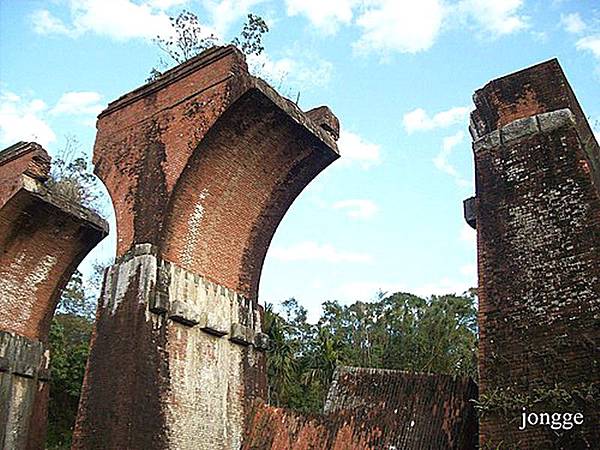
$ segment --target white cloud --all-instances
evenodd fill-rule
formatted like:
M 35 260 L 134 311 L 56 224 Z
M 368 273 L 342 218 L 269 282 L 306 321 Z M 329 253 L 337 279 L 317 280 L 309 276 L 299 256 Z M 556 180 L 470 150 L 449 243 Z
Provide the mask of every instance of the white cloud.
M 461 130 L 450 136 L 444 138 L 441 151 L 436 156 L 433 160 L 435 167 L 439 170 L 453 177 L 459 186 L 468 186 L 469 182 L 464 177 L 458 173 L 457 169 L 448 161 L 454 148 L 459 145 L 464 141 L 465 133 Z
M 274 247 L 270 249 L 269 253 L 272 258 L 282 261 L 321 261 L 331 263 L 351 262 L 354 263 L 367 263 L 372 261 L 371 255 L 364 253 L 339 250 L 330 244 L 321 244 L 311 241 L 306 241 L 286 247 Z
M 361 35 L 352 45 L 357 53 L 378 53 L 386 56 L 391 52 L 414 53 L 425 51 L 432 47 L 444 29 L 456 25 L 471 24 L 484 35 L 496 37 L 513 33 L 528 28 L 529 18 L 521 13 L 524 4 L 524 0 L 391 0 L 286 0 L 288 16 L 304 15 L 314 27 L 327 34 L 335 34 L 341 25 L 352 25 L 360 29 Z
M 102 110 L 104 105 L 100 104 L 101 95 L 96 92 L 84 91 L 82 92 L 68 92 L 63 94 L 55 106 L 51 111 L 52 114 L 83 115 L 98 115 Z
M 183 3 L 172 0 L 158 1 L 149 1 L 138 3 L 128 0 L 69 0 L 70 24 L 65 23 L 45 9 L 35 11 L 30 17 L 35 31 L 41 34 L 61 34 L 76 37 L 88 32 L 106 36 L 118 40 L 125 40 L 133 38 L 153 38 L 159 35 L 169 35 L 172 31 L 168 15 L 164 10 L 165 7 Z
M 457 131 L 454 135 L 448 136 L 443 139 L 442 149 L 438 155 L 433 159 L 434 165 L 440 170 L 454 177 L 459 176 L 456 170 L 450 163 L 449 165 L 448 159 L 454 147 L 458 145 L 463 142 L 465 135 L 463 131 Z
M 226 35 L 232 25 L 239 20 L 246 17 L 255 5 L 263 2 L 265 0 L 203 0 L 204 9 L 211 15 L 210 27 L 219 38 L 223 39 Z
M 582 19 L 579 13 L 571 13 L 566 15 L 561 15 L 561 23 L 564 27 L 566 31 L 573 34 L 577 34 L 582 32 L 585 30 L 586 26 L 585 22 Z
M 90 91 L 68 92 L 62 95 L 53 108 L 49 108 L 45 101 L 40 99 L 24 98 L 10 91 L 1 91 L 0 96 L 0 145 L 10 145 L 21 140 L 34 140 L 43 146 L 47 146 L 56 140 L 56 136 L 49 122 L 52 117 L 62 115 L 76 116 L 80 123 L 87 126 L 95 126 L 95 117 L 103 108 L 100 102 L 101 97 L 99 93 Z
M 525 0 L 461 0 L 456 7 L 459 17 L 471 21 L 477 25 L 483 32 L 488 33 L 493 37 L 510 34 L 528 28 L 528 18 L 520 13 Z
M 148 2 L 151 7 L 159 9 L 164 10 L 177 6 L 182 6 L 189 2 L 187 1 L 189 0 L 151 0 Z
M 355 301 L 359 300 L 363 301 L 374 300 L 378 292 L 383 292 L 387 295 L 391 295 L 398 292 L 406 292 L 426 298 L 432 295 L 461 294 L 467 291 L 469 288 L 477 286 L 477 269 L 475 264 L 465 264 L 459 268 L 460 275 L 455 279 L 448 277 L 444 277 L 437 281 L 431 282 L 421 285 L 409 286 L 411 284 L 374 282 L 367 281 L 363 282 L 351 282 L 343 284 L 336 289 L 336 293 L 342 300 L 349 301 Z
M 141 1 L 125 0 L 68 0 L 69 8 L 69 21 L 65 22 L 54 15 L 47 8 L 34 11 L 30 18 L 35 32 L 42 34 L 60 34 L 72 37 L 78 37 L 86 33 L 93 33 L 121 41 L 135 38 L 152 39 L 159 35 L 165 38 L 173 34 L 168 11 L 175 7 L 184 7 L 191 0 L 145 0 Z M 265 0 L 203 0 L 202 3 L 209 16 L 209 20 L 201 24 L 202 28 L 206 35 L 214 34 L 219 38 L 224 38 L 232 24 L 246 16 L 253 6 Z
M 56 136 L 54 132 L 45 120 L 44 116 L 48 109 L 46 103 L 39 99 L 24 99 L 17 95 L 11 92 L 0 92 L 0 144 L 4 146 L 11 145 L 21 140 L 28 141 L 33 140 L 44 146 L 56 140 Z
M 432 295 L 438 295 L 455 294 L 460 295 L 473 287 L 477 287 L 478 280 L 477 277 L 477 266 L 475 262 L 471 262 L 463 265 L 458 268 L 458 274 L 452 277 L 446 276 L 436 281 L 413 287 L 408 289 L 409 292 L 422 297 L 428 297 Z
M 405 129 L 409 134 L 418 131 L 426 131 L 438 128 L 444 128 L 463 122 L 467 122 L 470 109 L 469 107 L 453 107 L 451 109 L 437 113 L 431 117 L 423 108 L 417 108 L 403 115 L 403 124 Z
M 534 31 L 530 31 L 530 34 L 536 42 L 540 42 L 544 43 L 548 41 L 548 37 L 549 37 L 547 32 Z
M 263 52 L 258 55 L 249 55 L 247 58 L 247 62 L 251 73 L 256 76 L 263 78 L 271 84 L 281 82 L 291 73 L 292 69 L 296 64 L 296 62 L 290 58 L 281 58 L 277 60 L 272 59 L 267 52 Z
M 340 137 L 338 141 L 338 147 L 341 154 L 341 161 L 347 164 L 355 163 L 359 164 L 362 168 L 367 169 L 381 162 L 380 149 L 379 145 L 367 141 L 357 134 L 342 129 L 340 133 Z
M 477 275 L 477 265 L 475 264 L 468 264 L 461 266 L 459 270 L 462 275 L 470 278 L 471 279 L 476 279 Z
M 355 219 L 370 219 L 378 212 L 379 208 L 373 201 L 366 199 L 350 199 L 346 200 L 338 201 L 332 204 L 332 208 L 336 210 L 344 210 L 348 218 Z
M 579 50 L 588 51 L 592 53 L 594 57 L 600 60 L 600 35 L 592 35 L 579 39 L 576 44 L 576 48 Z
M 32 13 L 31 18 L 30 18 L 35 32 L 39 34 L 62 34 L 67 35 L 71 34 L 71 30 L 59 19 L 54 16 L 47 10 L 37 10 Z
M 356 24 L 361 28 L 363 33 L 359 40 L 354 44 L 354 48 L 361 53 L 373 51 L 385 54 L 390 51 L 395 51 L 403 53 L 415 53 L 429 49 L 434 43 L 440 31 L 444 14 L 444 7 L 440 0 L 372 0 L 364 2 L 365 9 L 357 19 Z
M 301 52 L 294 52 L 294 56 L 288 56 L 277 59 L 272 59 L 267 52 L 263 52 L 259 55 L 251 55 L 247 56 L 247 62 L 251 73 L 256 76 L 263 78 L 273 86 L 286 95 L 293 95 L 296 91 L 305 90 L 314 87 L 326 85 L 330 80 L 333 69 L 333 64 L 311 53 Z
M 336 32 L 340 24 L 349 24 L 353 17 L 353 7 L 360 3 L 356 0 L 286 0 L 287 12 L 289 16 L 303 15 L 307 17 L 311 24 L 326 34 L 332 34 Z

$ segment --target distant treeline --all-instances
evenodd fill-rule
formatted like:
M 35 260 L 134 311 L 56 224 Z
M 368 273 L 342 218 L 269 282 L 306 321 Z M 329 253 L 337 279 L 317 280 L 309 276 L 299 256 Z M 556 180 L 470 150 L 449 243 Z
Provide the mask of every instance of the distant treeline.
M 436 296 L 426 299 L 405 293 L 398 293 L 388 296 L 380 294 L 377 300 L 369 302 L 357 302 L 347 306 L 335 301 L 324 301 L 321 316 L 316 324 L 307 323 L 307 311 L 292 298 L 281 303 L 275 312 L 273 305 L 266 305 L 263 330 L 270 336 L 270 348 L 268 352 L 268 400 L 270 404 L 287 407 L 303 411 L 318 412 L 322 409 L 335 367 L 341 365 L 397 369 L 410 371 L 455 374 L 476 377 L 477 328 L 476 323 L 476 295 L 472 290 L 460 296 L 452 295 Z M 96 289 L 85 286 L 81 274 L 77 271 L 63 294 L 50 331 L 51 361 L 51 385 L 47 447 L 51 450 L 69 449 L 88 352 L 93 322 Z M 99 265 L 92 281 L 92 287 L 97 288 L 102 270 Z
M 336 365 L 344 365 L 470 376 L 477 380 L 477 310 L 475 289 L 460 296 L 455 295 L 433 296 L 427 299 L 405 293 L 398 293 L 387 296 L 380 294 L 378 300 L 370 302 L 358 301 L 348 306 L 332 301 L 324 302 L 321 316 L 316 324 L 307 323 L 307 311 L 293 298 L 283 302 L 277 314 L 272 305 L 266 305 L 265 330 L 271 339 L 268 357 L 268 400 L 272 405 L 289 407 L 300 411 L 321 411 Z

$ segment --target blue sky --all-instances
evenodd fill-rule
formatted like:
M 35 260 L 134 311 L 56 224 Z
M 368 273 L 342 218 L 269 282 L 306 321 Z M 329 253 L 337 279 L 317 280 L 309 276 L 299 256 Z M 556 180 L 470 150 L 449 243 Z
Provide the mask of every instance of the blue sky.
M 402 290 L 424 295 L 459 292 L 476 285 L 474 234 L 462 220 L 462 200 L 473 193 L 473 164 L 467 125 L 473 91 L 492 79 L 553 57 L 558 57 L 587 115 L 594 123 L 600 119 L 600 3 L 596 0 L 284 0 L 0 0 L 0 146 L 7 146 L 18 140 L 37 140 L 53 154 L 64 145 L 64 135 L 76 135 L 86 153 L 91 154 L 95 133 L 95 117 L 108 102 L 142 84 L 161 55 L 151 38 L 171 33 L 168 17 L 186 8 L 197 14 L 204 28 L 227 42 L 238 33 L 248 11 L 264 16 L 271 28 L 265 39 L 266 52 L 250 62 L 253 70 L 295 101 L 299 91 L 303 110 L 327 103 L 343 124 L 339 146 L 343 156 L 315 180 L 296 201 L 277 230 L 266 260 L 260 287 L 260 300 L 274 303 L 293 296 L 306 306 L 312 319 L 318 318 L 320 302 L 335 299 L 345 302 L 371 299 L 379 289 L 386 291 Z M 114 221 L 112 234 L 84 261 L 84 269 L 93 261 L 114 254 Z

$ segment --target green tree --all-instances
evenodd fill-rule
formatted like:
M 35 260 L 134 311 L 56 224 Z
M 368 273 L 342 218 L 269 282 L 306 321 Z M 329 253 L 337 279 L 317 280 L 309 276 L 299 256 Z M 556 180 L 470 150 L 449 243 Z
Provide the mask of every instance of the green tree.
M 56 313 L 65 315 L 81 317 L 87 319 L 92 320 L 94 316 L 96 303 L 94 298 L 87 294 L 84 285 L 83 274 L 78 270 L 76 270 L 63 292 L 58 303 Z
M 78 406 L 79 399 L 88 353 L 92 322 L 86 318 L 71 314 L 57 314 L 52 321 L 50 332 L 51 372 L 49 411 L 48 431 L 46 445 L 49 450 L 69 449 Z
M 265 306 L 264 330 L 269 337 L 268 364 L 267 368 L 268 384 L 268 397 L 269 403 L 276 405 L 282 405 L 288 403 L 295 381 L 296 383 L 297 361 L 296 356 L 298 351 L 296 340 L 292 338 L 290 325 L 279 315 L 273 312 L 273 305 L 269 304 Z
M 476 355 L 477 345 L 476 322 L 476 310 L 473 297 L 467 295 L 459 296 L 454 295 L 434 296 L 427 300 L 408 294 L 397 293 L 383 300 L 384 314 L 382 322 L 386 325 L 389 339 L 382 357 L 385 367 L 390 368 L 422 372 L 445 373 L 476 377 Z
M 168 36 L 158 36 L 153 40 L 156 44 L 173 63 L 181 64 L 208 49 L 218 44 L 218 38 L 212 34 L 207 35 L 203 30 L 197 15 L 187 10 L 184 10 L 175 17 L 169 17 L 173 32 Z M 260 16 L 249 13 L 239 35 L 230 42 L 237 47 L 246 55 L 258 55 L 264 51 L 263 40 L 263 35 L 269 31 L 268 25 Z M 159 67 L 153 67 L 146 81 L 151 82 L 158 79 L 170 65 L 160 58 Z
M 98 180 L 91 170 L 91 165 L 88 159 L 82 151 L 78 139 L 72 135 L 65 136 L 65 145 L 59 152 L 57 157 L 53 158 L 50 178 L 45 184 L 56 192 L 77 204 L 84 206 L 100 213 L 102 209 L 100 205 L 102 198 Z
M 231 43 L 240 49 L 245 55 L 259 55 L 265 50 L 262 42 L 263 35 L 269 31 L 268 25 L 266 23 L 260 16 L 250 13 L 247 17 L 239 36 L 234 38 Z
M 49 335 L 50 353 L 50 370 L 51 374 L 48 422 L 47 448 L 51 450 L 69 449 L 77 411 L 89 348 L 97 298 L 103 273 L 106 265 L 98 262 L 94 264 L 92 275 L 85 280 L 81 272 L 76 271 L 63 291 L 57 307 L 57 311 L 52 321 Z
M 305 311 L 293 298 L 282 302 L 280 314 L 273 313 L 272 305 L 268 306 L 265 322 L 273 343 L 268 358 L 270 397 L 272 403 L 305 411 L 321 411 L 335 368 L 339 365 L 347 365 L 435 373 L 443 373 L 476 377 L 477 359 L 476 295 L 473 290 L 462 295 L 433 296 L 427 299 L 405 293 L 398 293 L 387 296 L 380 294 L 374 302 L 356 302 L 350 305 L 343 305 L 336 301 L 324 301 L 322 315 L 316 325 L 308 324 Z
M 216 45 L 217 39 L 213 34 L 205 35 L 200 24 L 198 17 L 193 13 L 184 9 L 178 16 L 169 18 L 171 23 L 173 34 L 167 37 L 157 36 L 154 41 L 163 52 L 177 64 L 181 64 L 209 48 Z
M 79 270 L 75 271 L 62 293 L 57 306 L 56 313 L 52 321 L 49 336 L 51 377 L 48 421 L 47 448 L 52 450 L 69 449 L 70 445 L 88 353 L 89 344 L 101 280 L 106 264 L 95 262 L 90 276 L 86 278 Z M 96 177 L 92 174 L 88 160 L 81 151 L 77 138 L 67 135 L 65 146 L 53 160 L 51 175 L 47 185 L 64 197 L 77 204 L 100 211 L 101 195 Z

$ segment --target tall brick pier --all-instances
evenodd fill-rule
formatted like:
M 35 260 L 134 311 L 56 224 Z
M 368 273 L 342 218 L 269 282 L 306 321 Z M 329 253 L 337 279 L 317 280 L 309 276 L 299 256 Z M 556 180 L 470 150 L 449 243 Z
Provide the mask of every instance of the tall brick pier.
M 108 226 L 98 215 L 62 195 L 60 190 L 47 185 L 50 168 L 50 157 L 42 147 L 35 143 L 20 142 L 0 152 L 0 447 L 4 449 L 44 449 L 49 385 L 49 362 L 48 335 L 51 321 L 62 290 L 81 261 L 96 244 L 107 234 Z
M 480 402 L 483 408 L 480 423 L 481 445 L 491 448 L 548 449 L 597 448 L 600 436 L 600 150 L 583 113 L 557 61 L 552 60 L 493 81 L 475 93 L 471 127 L 476 173 L 476 198 L 466 202 L 466 219 L 477 228 L 479 285 L 480 369 Z M 553 431 L 548 425 L 529 425 L 520 432 L 522 412 L 583 413 L 583 425 Z
M 314 177 L 337 158 L 338 121 L 326 106 L 305 113 L 262 81 L 249 75 L 243 56 L 232 46 L 212 49 L 164 74 L 161 78 L 116 100 L 99 116 L 94 158 L 97 174 L 105 183 L 116 209 L 118 240 L 117 261 L 106 273 L 74 438 L 74 449 L 239 449 L 251 402 L 266 395 L 265 336 L 261 331 L 262 311 L 256 300 L 262 264 L 274 231 L 293 200 Z

